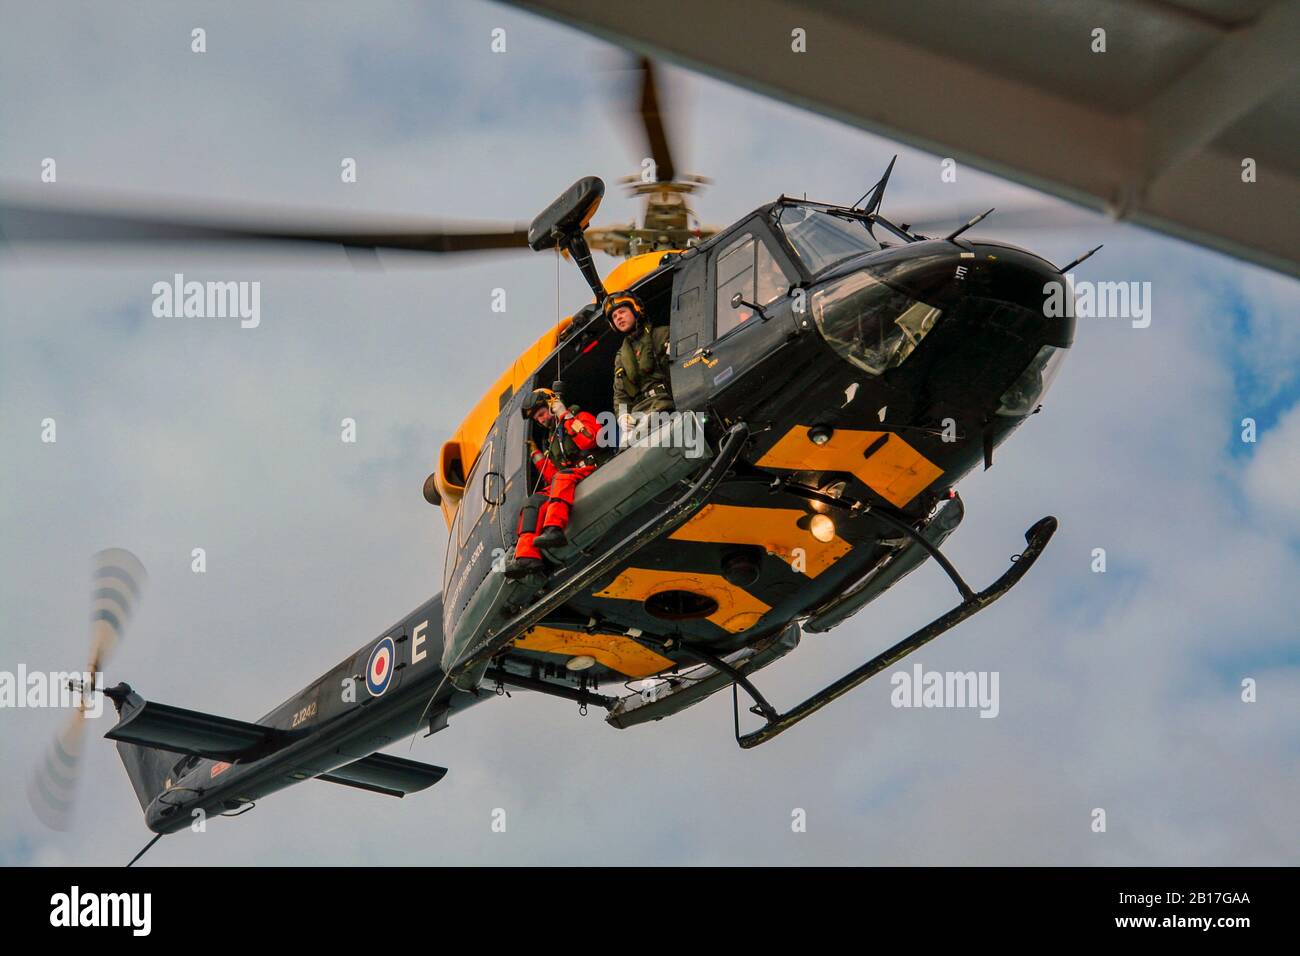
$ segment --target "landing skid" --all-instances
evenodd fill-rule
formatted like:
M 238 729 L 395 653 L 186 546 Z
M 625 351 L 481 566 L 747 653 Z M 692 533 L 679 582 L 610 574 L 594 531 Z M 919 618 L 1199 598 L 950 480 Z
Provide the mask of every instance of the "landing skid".
M 896 522 L 897 526 L 927 549 L 952 580 L 962 596 L 962 603 L 783 714 L 775 710 L 742 673 L 733 672 L 733 706 L 736 739 L 740 747 L 749 749 L 771 739 L 994 602 L 1018 583 L 1038 558 L 1057 529 L 1057 519 L 1049 516 L 1041 519 L 1025 533 L 1027 545 L 1023 552 L 1013 557 L 1011 566 L 991 585 L 981 592 L 974 592 L 941 553 L 905 522 Z M 756 731 L 741 735 L 737 687 L 743 688 L 755 702 L 749 711 L 765 719 L 765 725 Z M 713 659 L 708 662 L 729 673 L 732 669 L 724 662 Z

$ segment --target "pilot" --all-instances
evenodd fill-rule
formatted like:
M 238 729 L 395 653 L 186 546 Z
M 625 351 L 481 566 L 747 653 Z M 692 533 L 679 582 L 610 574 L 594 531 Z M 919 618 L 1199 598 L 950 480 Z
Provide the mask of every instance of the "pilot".
M 633 417 L 644 413 L 674 410 L 674 404 L 670 389 L 669 327 L 653 326 L 647 321 L 642 303 L 633 293 L 624 292 L 608 296 L 603 304 L 604 313 L 611 326 L 625 337 L 615 359 L 613 407 L 625 432 L 635 426 Z
M 530 438 L 529 446 L 533 463 L 547 486 L 545 492 L 531 495 L 520 514 L 515 555 L 504 571 L 508 579 L 516 579 L 545 571 L 545 563 L 539 549 L 558 547 L 566 543 L 565 529 L 569 523 L 576 485 L 597 468 L 596 447 L 600 428 L 595 417 L 577 407 L 568 408 L 554 391 L 542 388 L 534 391 L 521 410 L 523 416 L 548 429 L 547 443 L 544 452 Z

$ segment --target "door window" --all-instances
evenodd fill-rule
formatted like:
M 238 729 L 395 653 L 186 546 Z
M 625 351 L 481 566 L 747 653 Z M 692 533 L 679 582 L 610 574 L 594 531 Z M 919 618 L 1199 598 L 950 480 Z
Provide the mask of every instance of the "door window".
M 462 548 L 485 509 L 487 503 L 484 496 L 484 477 L 492 467 L 493 450 L 494 442 L 490 436 L 467 480 L 457 519 L 460 525 L 459 544 Z
M 792 280 L 765 244 L 754 236 L 746 234 L 735 241 L 720 253 L 716 261 L 715 338 L 720 338 L 749 319 L 753 313 L 747 305 L 732 309 L 732 299 L 738 292 L 745 301 L 765 306 L 787 292 Z
M 504 455 L 504 479 L 507 483 L 519 476 L 524 466 L 524 455 L 526 439 L 525 430 L 525 421 L 520 413 L 521 401 L 515 401 L 510 404 L 506 413 L 508 417 Z

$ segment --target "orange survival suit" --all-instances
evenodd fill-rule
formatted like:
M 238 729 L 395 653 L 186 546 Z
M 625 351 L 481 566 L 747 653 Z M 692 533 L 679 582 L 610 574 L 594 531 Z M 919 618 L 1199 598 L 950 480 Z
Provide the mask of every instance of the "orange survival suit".
M 528 418 L 544 400 L 552 414 L 547 444 L 544 451 L 531 442 L 533 464 L 539 472 L 546 491 L 531 495 L 520 514 L 515 558 L 542 561 L 539 546 L 550 547 L 565 544 L 564 530 L 569 522 L 577 484 L 594 472 L 598 464 L 595 453 L 600 426 L 594 416 L 575 407 L 567 408 L 551 393 L 538 389 L 544 395 L 523 410 Z

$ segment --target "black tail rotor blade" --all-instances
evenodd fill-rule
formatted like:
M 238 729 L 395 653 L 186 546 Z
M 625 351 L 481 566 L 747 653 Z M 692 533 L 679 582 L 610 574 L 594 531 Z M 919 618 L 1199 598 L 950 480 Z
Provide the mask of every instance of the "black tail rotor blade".
M 44 756 L 29 779 L 27 793 L 30 807 L 40 821 L 52 830 L 67 831 L 70 827 L 80 769 L 86 718 L 76 710 L 47 747 Z
M 137 557 L 124 549 L 112 548 L 95 553 L 92 564 L 93 578 L 91 594 L 91 644 L 88 664 L 89 684 L 82 684 L 81 706 L 74 710 L 49 745 L 30 778 L 27 791 L 29 803 L 36 816 L 52 830 L 69 830 L 80 775 L 89 697 L 96 689 L 97 677 L 105 661 L 123 638 L 147 580 L 145 569 Z

